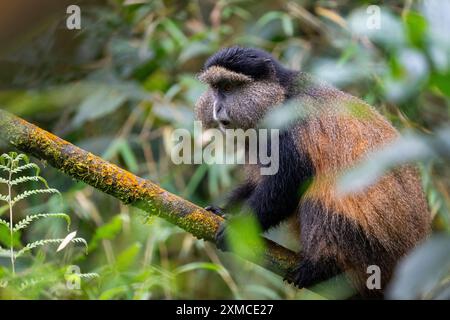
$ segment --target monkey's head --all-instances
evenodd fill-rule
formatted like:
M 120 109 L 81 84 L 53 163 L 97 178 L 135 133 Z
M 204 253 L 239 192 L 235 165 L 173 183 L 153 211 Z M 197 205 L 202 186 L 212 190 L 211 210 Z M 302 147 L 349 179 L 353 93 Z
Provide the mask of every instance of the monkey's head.
M 239 128 L 244 129 L 255 128 L 271 108 L 281 103 L 285 100 L 287 93 L 286 87 L 293 72 L 284 68 L 268 53 L 259 49 L 235 47 L 220 50 L 206 61 L 203 72 L 199 76 L 200 81 L 208 85 L 208 89 L 200 98 L 196 106 L 196 116 L 206 128 L 218 127 L 223 130 L 229 128 Z

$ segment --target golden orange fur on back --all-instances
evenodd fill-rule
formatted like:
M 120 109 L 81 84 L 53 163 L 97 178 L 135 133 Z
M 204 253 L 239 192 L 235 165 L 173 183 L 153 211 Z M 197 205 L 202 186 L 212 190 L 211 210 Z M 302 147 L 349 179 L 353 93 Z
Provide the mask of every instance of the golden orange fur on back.
M 391 124 L 371 107 L 358 99 L 338 91 L 333 91 L 325 100 L 308 97 L 303 97 L 314 110 L 313 114 L 296 127 L 298 148 L 307 153 L 311 159 L 316 175 L 309 188 L 303 196 L 301 202 L 318 201 L 324 210 L 321 214 L 329 215 L 325 221 L 335 221 L 337 215 L 341 215 L 358 225 L 368 236 L 373 238 L 385 253 L 383 257 L 375 258 L 373 262 L 378 263 L 385 274 L 383 278 L 383 285 L 389 280 L 396 261 L 429 234 L 430 216 L 417 169 L 410 165 L 403 166 L 387 173 L 373 185 L 366 189 L 353 194 L 341 195 L 336 188 L 337 177 L 346 169 L 357 163 L 370 153 L 395 139 L 399 135 Z M 366 277 L 367 261 L 360 261 L 360 266 L 355 266 L 355 259 L 352 259 L 354 248 L 343 248 L 332 243 L 314 243 L 317 239 L 302 238 L 306 250 L 315 251 L 318 259 L 324 255 L 337 256 L 342 268 L 350 271 L 358 287 L 363 291 Z M 338 105 L 333 101 L 334 95 L 340 96 L 335 101 L 340 101 Z

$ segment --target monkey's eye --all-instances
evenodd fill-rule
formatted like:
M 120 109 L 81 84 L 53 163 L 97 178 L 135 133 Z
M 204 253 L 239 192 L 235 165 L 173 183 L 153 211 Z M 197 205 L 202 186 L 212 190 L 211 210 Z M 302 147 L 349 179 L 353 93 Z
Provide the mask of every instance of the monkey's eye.
M 226 92 L 230 92 L 233 88 L 233 85 L 229 82 L 225 83 L 221 86 L 222 91 Z

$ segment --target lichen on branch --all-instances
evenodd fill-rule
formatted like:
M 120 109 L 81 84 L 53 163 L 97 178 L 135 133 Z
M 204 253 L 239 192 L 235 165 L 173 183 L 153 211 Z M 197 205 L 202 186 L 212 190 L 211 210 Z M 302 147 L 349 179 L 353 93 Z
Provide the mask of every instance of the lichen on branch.
M 213 241 L 216 232 L 223 220 L 222 218 L 209 212 L 190 202 L 161 188 L 153 182 L 139 177 L 36 126 L 4 110 L 0 110 L 0 138 L 20 150 L 47 162 L 52 166 L 68 175 L 112 196 L 126 204 L 135 206 L 150 214 L 163 218 L 176 225 L 200 239 Z M 262 266 L 284 277 L 297 261 L 297 254 L 269 240 L 264 239 Z

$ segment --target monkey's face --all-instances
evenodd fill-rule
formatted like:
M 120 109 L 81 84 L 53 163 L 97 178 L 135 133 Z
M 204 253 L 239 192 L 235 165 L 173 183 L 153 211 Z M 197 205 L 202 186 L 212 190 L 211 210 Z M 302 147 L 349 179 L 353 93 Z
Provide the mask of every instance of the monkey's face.
M 212 66 L 200 75 L 199 80 L 209 85 L 208 90 L 201 96 L 196 106 L 196 116 L 206 128 L 218 127 L 223 130 L 240 128 L 245 130 L 256 127 L 270 109 L 270 108 L 283 102 L 285 93 L 283 87 L 280 86 L 275 79 L 268 79 L 256 81 L 246 75 L 234 72 L 218 66 Z

